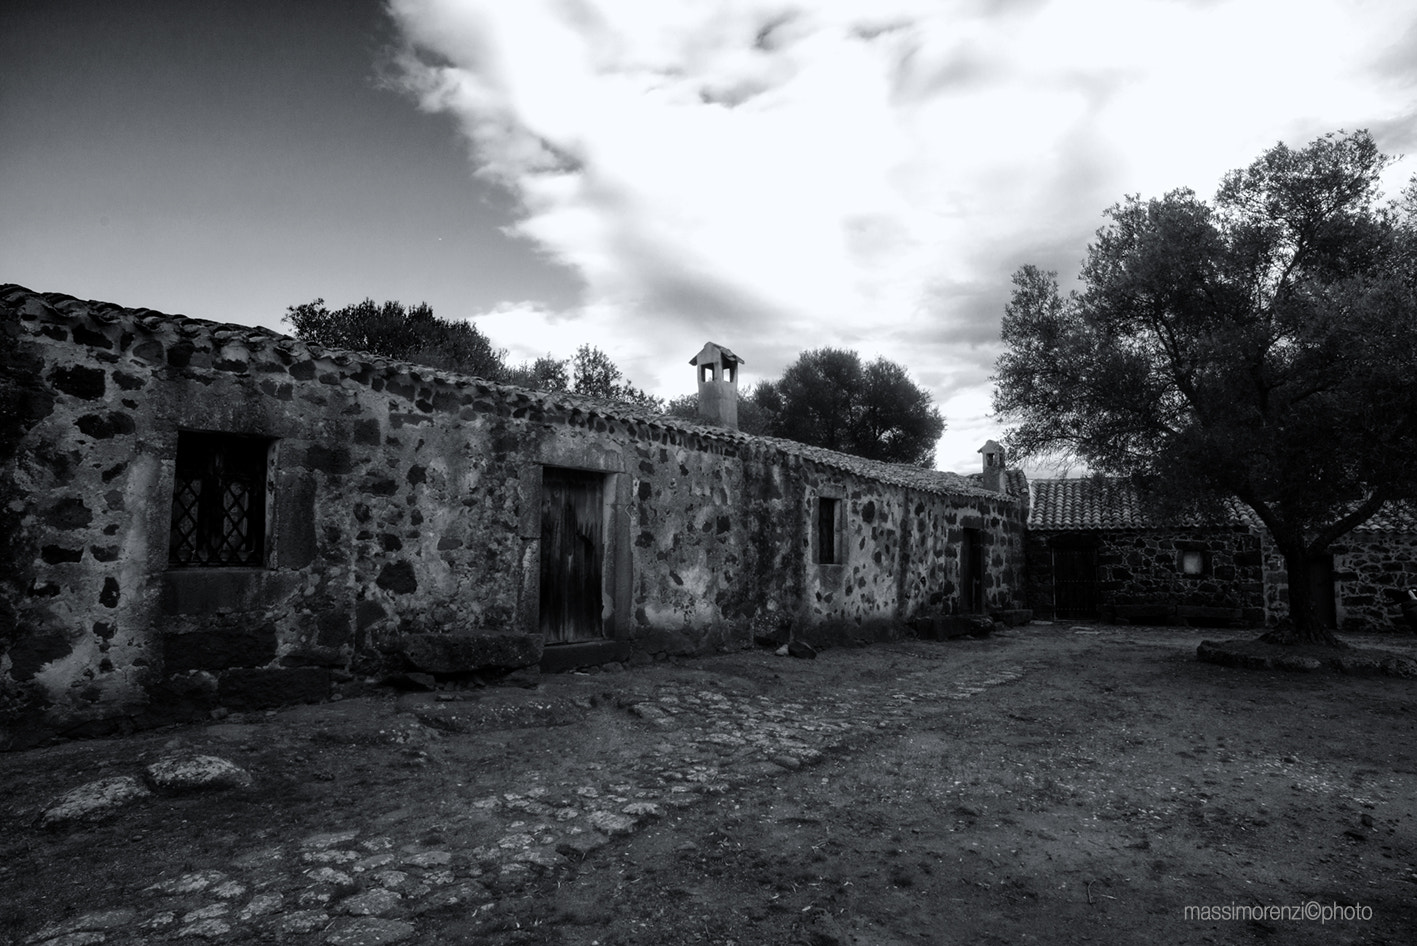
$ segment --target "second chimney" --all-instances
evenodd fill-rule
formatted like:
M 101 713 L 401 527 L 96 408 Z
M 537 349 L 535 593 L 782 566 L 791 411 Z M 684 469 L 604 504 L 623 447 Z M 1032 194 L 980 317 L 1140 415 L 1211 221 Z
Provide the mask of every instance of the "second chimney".
M 1004 448 L 993 440 L 988 440 L 978 452 L 983 455 L 983 484 L 985 488 L 996 491 L 1003 492 L 1006 488 L 1004 481 L 1005 459 Z

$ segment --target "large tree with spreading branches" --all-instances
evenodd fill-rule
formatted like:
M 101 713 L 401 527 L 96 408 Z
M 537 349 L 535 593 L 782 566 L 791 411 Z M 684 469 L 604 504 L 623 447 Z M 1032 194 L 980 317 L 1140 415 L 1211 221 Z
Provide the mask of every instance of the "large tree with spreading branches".
M 1366 132 L 1327 135 L 1298 150 L 1278 144 L 1247 168 L 1228 173 L 1212 203 L 1182 189 L 1148 201 L 1133 195 L 1107 211 L 1108 221 L 1088 249 L 1079 290 L 1062 295 L 1054 274 L 1027 265 L 1018 271 L 1002 325 L 1006 353 L 998 359 L 994 408 L 1012 427 L 1007 439 L 1014 456 L 1070 455 L 1101 473 L 1129 476 L 1172 509 L 1235 497 L 1254 511 L 1286 561 L 1290 617 L 1266 638 L 1278 643 L 1339 643 L 1318 615 L 1307 576 L 1333 543 L 1389 504 L 1417 498 L 1417 178 L 1399 201 L 1382 203 L 1378 178 L 1391 163 Z

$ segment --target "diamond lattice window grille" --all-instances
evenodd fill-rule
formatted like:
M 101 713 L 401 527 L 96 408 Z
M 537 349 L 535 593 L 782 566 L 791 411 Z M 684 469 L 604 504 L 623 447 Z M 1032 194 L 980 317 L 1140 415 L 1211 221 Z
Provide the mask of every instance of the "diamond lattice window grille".
M 264 564 L 268 440 L 246 436 L 190 432 L 179 433 L 169 547 L 169 564 L 174 567 L 257 566 Z

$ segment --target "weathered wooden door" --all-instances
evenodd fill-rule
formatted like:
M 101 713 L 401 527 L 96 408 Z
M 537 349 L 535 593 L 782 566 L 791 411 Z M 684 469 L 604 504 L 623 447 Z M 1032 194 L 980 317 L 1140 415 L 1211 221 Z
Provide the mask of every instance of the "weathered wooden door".
M 1096 618 L 1099 613 L 1099 600 L 1095 550 L 1091 546 L 1053 548 L 1052 553 L 1055 617 L 1059 619 L 1085 619 Z
M 558 468 L 545 468 L 542 479 L 540 597 L 540 627 L 548 644 L 597 639 L 603 638 L 604 477 L 598 474 Z
M 963 541 L 961 547 L 961 610 L 965 613 L 980 613 L 984 605 L 983 582 L 983 556 L 981 531 L 977 529 L 965 528 L 963 532 Z

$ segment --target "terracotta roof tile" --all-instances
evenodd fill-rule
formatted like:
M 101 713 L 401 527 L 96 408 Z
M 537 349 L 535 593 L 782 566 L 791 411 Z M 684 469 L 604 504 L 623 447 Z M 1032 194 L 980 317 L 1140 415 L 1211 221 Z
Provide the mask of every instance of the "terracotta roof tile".
M 1253 514 L 1234 500 L 1226 501 L 1226 513 L 1218 516 L 1192 514 L 1170 517 L 1161 516 L 1135 486 L 1123 480 L 1101 477 L 1088 477 L 1075 479 L 1035 479 L 1031 484 L 1029 527 L 1042 530 L 1073 530 L 1232 527 L 1252 527 Z
M 1169 518 L 1161 516 L 1136 488 L 1124 480 L 1100 477 L 1071 479 L 1038 479 L 1031 482 L 1029 528 L 1041 530 L 1076 530 L 1221 527 L 1244 527 L 1256 530 L 1264 528 L 1253 511 L 1235 499 L 1225 501 L 1226 513 L 1220 516 L 1186 515 Z M 1380 512 L 1356 528 L 1355 532 L 1417 533 L 1417 509 L 1411 503 L 1388 503 Z
M 102 322 L 125 321 L 157 334 L 174 332 L 187 339 L 207 341 L 214 349 L 237 341 L 254 350 L 276 349 L 293 361 L 325 359 L 343 365 L 367 366 L 377 373 L 414 373 L 424 380 L 464 387 L 470 383 L 521 407 L 573 412 L 692 433 L 705 440 L 738 444 L 750 449 L 765 449 L 884 483 L 935 493 L 1009 500 L 963 475 L 871 460 L 783 439 L 757 436 L 714 426 L 705 426 L 626 405 L 564 392 L 533 391 L 365 352 L 324 348 L 262 327 L 218 323 L 143 309 L 130 309 L 103 301 L 85 301 L 60 293 L 39 293 L 14 284 L 0 285 L 0 307 L 11 312 L 48 310 L 69 319 L 89 318 Z
M 1378 513 L 1356 528 L 1354 532 L 1384 532 L 1417 534 L 1417 510 L 1412 503 L 1400 502 L 1388 502 Z

